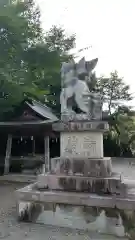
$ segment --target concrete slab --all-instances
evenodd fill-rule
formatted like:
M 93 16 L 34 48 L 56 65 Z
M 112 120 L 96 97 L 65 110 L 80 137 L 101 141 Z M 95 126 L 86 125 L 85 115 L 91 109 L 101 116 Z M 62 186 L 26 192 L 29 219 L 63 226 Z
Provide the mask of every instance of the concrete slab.
M 30 185 L 22 189 L 17 190 L 16 193 L 17 201 L 22 201 L 42 203 L 61 203 L 70 205 L 85 206 L 90 206 L 103 207 L 114 208 L 130 210 L 134 210 L 135 208 L 135 194 L 133 193 L 132 192 L 132 197 L 118 197 L 115 195 L 112 196 L 108 195 L 101 195 L 85 193 L 64 192 L 60 191 L 47 191 L 49 190 L 43 191 L 39 191 L 37 188 L 37 183 Z
M 51 226 L 42 225 L 38 224 L 17 222 L 16 219 L 16 201 L 14 191 L 19 188 L 19 189 L 23 187 L 25 184 L 16 183 L 16 184 L 11 183 L 9 184 L 4 184 L 3 181 L 0 185 L 0 235 L 0 239 L 9 240 L 63 240 L 115 240 L 121 240 L 121 238 L 108 235 L 101 234 L 97 232 L 92 232 L 76 230 L 71 229 L 67 228 L 63 228 Z M 127 240 L 127 238 L 122 238 L 122 240 Z

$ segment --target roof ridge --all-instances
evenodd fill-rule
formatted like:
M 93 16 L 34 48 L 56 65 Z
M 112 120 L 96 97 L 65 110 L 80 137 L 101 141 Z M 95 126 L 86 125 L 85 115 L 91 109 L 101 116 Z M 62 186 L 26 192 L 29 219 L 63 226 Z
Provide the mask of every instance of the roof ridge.
M 51 111 L 51 108 L 49 107 L 44 103 L 44 104 L 41 102 L 36 100 L 32 100 L 32 102 L 34 102 L 42 107 L 44 107 Z
M 52 112 L 50 107 L 46 106 L 48 105 L 42 104 L 39 100 L 39 102 L 35 100 L 32 100 L 32 103 L 29 103 L 27 100 L 26 103 L 27 105 L 40 115 L 44 117 L 49 119 L 58 120 L 58 119 L 55 114 L 55 113 Z

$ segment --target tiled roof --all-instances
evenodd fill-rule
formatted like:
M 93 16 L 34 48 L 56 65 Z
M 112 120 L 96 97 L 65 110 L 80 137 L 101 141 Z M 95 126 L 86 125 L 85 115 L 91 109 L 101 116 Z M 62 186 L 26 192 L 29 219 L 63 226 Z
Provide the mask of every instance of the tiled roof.
M 52 110 L 44 104 L 41 103 L 34 100 L 32 100 L 32 103 L 29 103 L 27 100 L 26 104 L 33 110 L 38 114 L 43 117 L 49 120 L 55 121 L 60 120 L 55 116 L 57 115 L 53 114 Z

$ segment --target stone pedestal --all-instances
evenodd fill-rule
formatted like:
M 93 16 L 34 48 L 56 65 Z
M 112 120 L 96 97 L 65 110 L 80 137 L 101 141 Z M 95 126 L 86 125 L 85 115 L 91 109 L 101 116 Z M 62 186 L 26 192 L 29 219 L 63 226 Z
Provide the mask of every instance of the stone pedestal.
M 17 206 L 21 202 L 27 202 L 22 207 L 21 212 L 18 206 L 18 215 L 29 220 L 32 218 L 32 213 L 34 208 L 34 215 L 36 215 L 36 207 L 40 213 L 43 207 L 37 208 L 35 204 L 43 204 L 44 211 L 48 210 L 50 205 L 53 212 L 53 218 L 57 208 L 61 206 L 65 208 L 66 207 L 69 212 L 69 205 L 73 207 L 78 214 L 85 217 L 87 224 L 83 225 L 83 221 L 77 225 L 78 217 L 72 221 L 73 227 L 81 229 L 83 227 L 88 230 L 89 226 L 88 225 L 91 220 L 91 215 L 95 220 L 95 217 L 101 217 L 97 229 L 100 231 L 104 228 L 107 233 L 116 233 L 116 225 L 120 224 L 120 214 L 123 215 L 123 223 L 126 215 L 122 213 L 122 209 L 135 210 L 135 185 L 128 182 L 126 183 L 122 180 L 120 174 L 116 174 L 112 172 L 111 158 L 104 158 L 103 147 L 103 133 L 109 130 L 108 123 L 101 120 L 102 118 L 102 96 L 96 90 L 94 93 L 93 88 L 89 89 L 87 83 L 84 79 L 89 77 L 97 62 L 97 58 L 87 63 L 83 57 L 77 64 L 73 63 L 64 63 L 61 70 L 62 78 L 62 89 L 60 98 L 61 108 L 61 119 L 62 120 L 52 125 L 53 131 L 60 131 L 60 157 L 56 158 L 50 160 L 49 153 L 49 139 L 45 138 L 45 165 L 44 172 L 37 177 L 37 182 L 22 189 L 16 190 Z M 74 111 L 73 101 L 80 112 L 80 114 Z M 61 227 L 67 216 L 67 212 L 65 217 L 61 220 Z M 76 213 L 73 210 L 72 214 L 74 218 Z M 45 215 L 45 221 L 48 220 L 48 215 Z M 59 223 L 59 220 L 56 216 L 55 221 Z M 100 227 L 104 221 L 104 226 Z M 93 230 L 94 225 L 90 226 Z M 113 217 L 115 221 L 111 221 Z M 53 221 L 50 222 L 53 226 Z M 121 235 L 124 235 L 124 230 Z M 93 82 L 94 84 L 94 78 L 92 78 Z
M 61 156 L 56 158 L 51 159 L 50 170 L 48 173 L 43 173 L 37 176 L 37 182 L 33 185 L 17 191 L 17 197 L 20 201 L 24 201 L 38 203 L 50 203 L 54 205 L 54 209 L 57 204 L 64 204 L 64 206 L 72 205 L 75 206 L 98 207 L 105 208 L 107 207 L 112 208 L 117 207 L 122 208 L 130 201 L 126 200 L 125 201 L 127 192 L 125 186 L 121 181 L 121 176 L 112 172 L 111 158 L 104 158 L 103 151 L 103 134 L 108 128 L 108 124 L 104 122 L 91 122 L 82 121 L 78 122 L 60 123 L 54 125 L 54 129 L 61 132 Z
M 53 127 L 55 131 L 60 131 L 61 133 L 60 145 L 61 153 L 61 157 L 73 157 L 92 158 L 99 159 L 103 158 L 103 133 L 108 130 L 108 125 L 106 122 L 90 121 L 76 121 L 72 122 L 63 122 L 55 124 L 54 125 Z
M 61 122 L 53 125 L 55 131 L 61 131 L 60 139 L 61 145 L 61 156 L 56 158 L 51 159 L 51 171 L 47 174 L 43 174 L 38 176 L 37 185 L 39 189 L 46 189 L 73 192 L 82 192 L 102 194 L 119 194 L 123 191 L 121 187 L 121 180 L 120 175 L 112 174 L 112 169 L 111 158 L 104 158 L 103 149 L 103 133 L 108 130 L 108 123 L 101 121 L 102 122 L 90 121 L 78 121 L 74 122 Z

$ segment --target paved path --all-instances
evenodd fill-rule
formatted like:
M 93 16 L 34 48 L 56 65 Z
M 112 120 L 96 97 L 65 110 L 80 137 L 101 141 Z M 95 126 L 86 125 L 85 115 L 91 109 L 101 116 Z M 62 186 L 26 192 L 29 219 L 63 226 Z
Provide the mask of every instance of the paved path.
M 81 231 L 71 230 L 64 228 L 51 227 L 43 225 L 34 224 L 26 223 L 18 223 L 16 220 L 16 205 L 14 193 L 15 189 L 17 189 L 23 187 L 23 184 L 6 184 L 0 183 L 0 239 L 11 240 L 70 240 L 117 240 L 120 238 L 116 238 L 111 236 L 104 236 L 97 233 L 89 233 Z M 125 240 L 124 238 L 121 239 Z
M 124 161 L 122 158 L 121 160 L 112 162 L 113 170 L 115 172 L 121 173 L 122 174 L 124 178 L 133 179 L 135 180 L 135 163 L 133 162 L 131 162 L 131 163 L 124 159 Z

